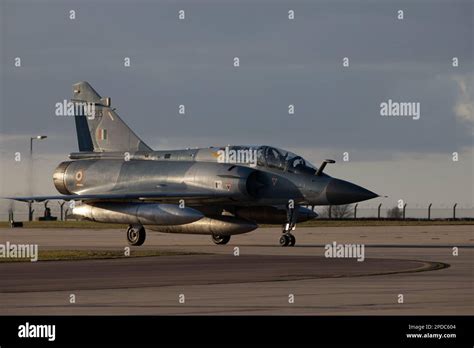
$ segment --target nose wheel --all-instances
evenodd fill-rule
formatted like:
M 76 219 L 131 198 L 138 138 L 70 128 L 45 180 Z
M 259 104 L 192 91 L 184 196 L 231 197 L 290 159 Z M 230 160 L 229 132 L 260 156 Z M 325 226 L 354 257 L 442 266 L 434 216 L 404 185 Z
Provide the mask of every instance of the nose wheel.
M 284 233 L 280 238 L 279 242 L 282 247 L 290 246 L 294 246 L 296 241 L 295 236 L 290 233 Z

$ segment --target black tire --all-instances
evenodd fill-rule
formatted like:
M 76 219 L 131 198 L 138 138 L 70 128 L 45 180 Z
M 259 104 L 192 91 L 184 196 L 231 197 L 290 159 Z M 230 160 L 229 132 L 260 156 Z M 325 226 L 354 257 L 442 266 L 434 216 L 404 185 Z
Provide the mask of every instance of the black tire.
M 212 238 L 213 242 L 218 245 L 223 245 L 227 244 L 230 241 L 231 237 L 232 236 L 226 235 L 214 235 L 213 233 Z
M 130 226 L 128 227 L 126 235 L 128 243 L 129 244 L 133 246 L 140 246 L 145 242 L 146 236 L 146 232 L 144 227 L 140 225 L 141 226 Z
M 289 245 L 290 239 L 288 236 L 289 235 L 284 234 L 280 237 L 279 242 L 282 247 L 285 247 Z
M 289 237 L 289 243 L 288 245 L 292 247 L 295 245 L 296 241 L 296 239 L 294 235 L 290 234 Z

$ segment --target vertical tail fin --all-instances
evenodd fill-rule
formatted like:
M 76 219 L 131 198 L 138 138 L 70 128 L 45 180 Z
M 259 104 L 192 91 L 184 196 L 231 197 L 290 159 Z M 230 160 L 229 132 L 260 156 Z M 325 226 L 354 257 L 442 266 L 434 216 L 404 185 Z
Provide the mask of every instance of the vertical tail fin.
M 80 82 L 73 85 L 73 97 L 72 101 L 77 104 L 87 105 L 92 106 L 92 113 L 88 114 L 76 115 L 75 119 L 79 151 L 90 151 L 99 152 L 126 151 L 130 152 L 141 151 L 152 151 L 152 149 L 141 140 L 123 121 L 110 106 L 110 98 L 103 98 L 92 88 L 88 82 Z

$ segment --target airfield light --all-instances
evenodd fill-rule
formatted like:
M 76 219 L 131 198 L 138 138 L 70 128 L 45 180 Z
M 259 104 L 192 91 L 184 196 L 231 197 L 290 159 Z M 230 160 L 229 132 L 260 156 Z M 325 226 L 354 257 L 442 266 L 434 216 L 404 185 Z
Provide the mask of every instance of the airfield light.
M 46 139 L 48 137 L 45 135 L 39 135 L 35 137 L 30 137 L 30 158 L 32 161 L 33 157 L 33 140 L 37 139 L 38 140 Z M 33 213 L 32 206 L 32 202 L 29 202 L 28 206 L 29 214 L 28 212 L 29 217 L 29 221 L 32 221 L 33 219 Z

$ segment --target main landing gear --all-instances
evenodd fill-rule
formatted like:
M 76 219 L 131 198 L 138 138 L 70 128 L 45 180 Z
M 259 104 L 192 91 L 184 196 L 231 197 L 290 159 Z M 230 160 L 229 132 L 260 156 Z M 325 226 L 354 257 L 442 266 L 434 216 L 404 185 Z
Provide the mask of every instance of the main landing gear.
M 290 232 L 295 230 L 297 218 L 297 208 L 292 204 L 288 204 L 286 208 L 287 212 L 287 221 L 283 227 L 282 233 L 283 233 L 279 240 L 279 244 L 283 247 L 290 246 L 294 246 L 296 242 L 295 236 Z
M 212 234 L 212 239 L 215 244 L 219 245 L 223 245 L 227 244 L 230 240 L 231 236 L 229 235 L 216 235 Z
M 130 245 L 135 246 L 141 246 L 145 241 L 146 237 L 146 233 L 145 228 L 141 225 L 129 225 L 129 226 L 126 233 L 127 240 Z

